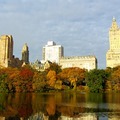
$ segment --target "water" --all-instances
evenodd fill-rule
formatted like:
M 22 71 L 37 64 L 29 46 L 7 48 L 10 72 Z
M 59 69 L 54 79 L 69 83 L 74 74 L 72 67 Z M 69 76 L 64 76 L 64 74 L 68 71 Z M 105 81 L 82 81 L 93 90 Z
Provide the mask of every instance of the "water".
M 68 92 L 57 92 L 55 93 L 24 93 L 8 94 L 4 94 L 0 93 L 0 120 L 119 120 L 120 118 L 120 93 L 114 93 L 100 94 L 90 93 Z

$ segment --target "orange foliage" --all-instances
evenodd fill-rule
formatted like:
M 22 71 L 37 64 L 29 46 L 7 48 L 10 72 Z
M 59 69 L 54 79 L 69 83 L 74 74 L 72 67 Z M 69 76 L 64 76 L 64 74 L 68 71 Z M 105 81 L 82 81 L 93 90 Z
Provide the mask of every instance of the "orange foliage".
M 21 69 L 20 72 L 20 76 L 22 80 L 32 80 L 34 73 L 32 70 L 26 67 L 25 67 Z
M 63 70 L 59 75 L 62 80 L 69 80 L 71 82 L 75 82 L 79 80 L 81 81 L 85 79 L 85 69 L 82 69 L 77 67 L 73 67 L 71 68 L 67 68 L 63 69 Z
M 16 68 L 9 68 L 9 70 L 8 68 L 6 72 L 8 75 L 8 80 L 12 80 L 10 81 L 15 80 L 16 80 L 16 81 L 20 79 L 19 75 L 20 73 L 18 69 Z
M 4 68 L 3 67 L 2 72 L 8 76 L 6 77 L 5 81 L 8 86 L 8 90 L 10 91 L 14 91 L 16 86 L 16 82 L 19 81 L 20 77 L 19 76 L 19 70 L 16 68 Z M 1 75 L 1 71 L 0 73 Z
M 56 72 L 52 70 L 50 70 L 47 75 L 47 78 L 48 82 L 47 82 L 50 86 L 54 87 L 56 79 Z

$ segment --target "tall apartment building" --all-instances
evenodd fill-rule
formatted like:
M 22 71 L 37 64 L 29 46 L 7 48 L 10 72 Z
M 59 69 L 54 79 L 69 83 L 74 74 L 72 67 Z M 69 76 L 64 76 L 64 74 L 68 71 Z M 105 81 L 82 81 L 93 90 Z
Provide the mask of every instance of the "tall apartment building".
M 55 62 L 59 64 L 60 58 L 64 56 L 64 54 L 63 47 L 60 45 L 55 45 L 57 44 L 53 41 L 49 41 L 46 43 L 48 44 L 43 47 L 42 55 L 43 59 L 45 62 L 48 61 Z
M 29 49 L 27 45 L 27 43 L 25 43 L 22 49 L 22 61 L 27 64 L 28 62 L 29 64 Z
M 110 26 L 109 33 L 109 49 L 106 54 L 106 67 L 111 67 L 112 68 L 117 66 L 120 65 L 120 28 L 118 26 L 115 18 L 113 18 L 111 28 Z
M 0 68 L 5 67 L 21 67 L 23 63 L 20 59 L 19 61 L 19 58 L 15 58 L 13 54 L 13 39 L 12 35 L 2 35 L 0 38 Z
M 13 39 L 12 35 L 2 35 L 0 38 L 0 66 L 3 67 L 7 67 L 11 65 L 13 57 Z

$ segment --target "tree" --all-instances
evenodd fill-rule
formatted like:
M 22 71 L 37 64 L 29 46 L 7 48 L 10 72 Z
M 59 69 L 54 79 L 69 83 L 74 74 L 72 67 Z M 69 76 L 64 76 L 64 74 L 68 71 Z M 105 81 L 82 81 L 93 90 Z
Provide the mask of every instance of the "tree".
M 112 79 L 111 83 L 112 81 L 113 90 L 120 91 L 120 66 L 118 66 L 114 68 L 113 69 L 111 76 L 111 81 Z
M 20 74 L 21 86 L 22 91 L 33 91 L 32 86 L 32 82 L 34 74 L 34 72 L 32 68 L 28 66 L 24 66 L 26 67 L 22 67 L 20 70 Z
M 104 70 L 108 73 L 108 77 L 106 81 L 105 82 L 105 90 L 107 91 L 111 91 L 113 88 L 113 81 L 111 76 L 113 71 L 113 69 L 109 67 L 108 67 Z
M 0 77 L 0 92 L 8 92 L 7 84 L 6 84 L 5 80 L 7 76 L 5 73 L 3 74 L 1 74 Z
M 81 69 L 77 67 L 72 67 L 74 68 L 70 68 L 68 74 L 69 81 L 71 82 L 71 87 L 72 85 L 75 90 L 77 86 L 77 84 L 78 82 L 82 84 L 82 83 L 85 79 L 85 70 L 83 69 Z
M 20 81 L 19 70 L 18 68 L 13 68 L 9 67 L 7 68 L 3 68 L 2 70 L 6 73 L 7 77 L 6 77 L 5 81 L 8 87 L 9 92 L 15 92 L 17 87 L 19 84 L 17 83 L 21 83 L 18 81 Z
M 60 90 L 62 89 L 62 81 L 61 80 L 57 80 L 55 83 L 55 84 L 54 88 Z
M 38 71 L 34 72 L 33 81 L 33 82 L 32 86 L 34 91 L 42 91 L 44 88 L 46 84 L 46 74 L 43 73 L 45 72 L 41 72 Z
M 51 85 L 49 86 L 54 87 L 56 79 L 56 72 L 54 70 L 50 70 L 47 75 L 47 81 L 48 85 Z
M 101 69 L 102 70 L 98 69 L 99 70 L 96 69 L 92 70 L 88 72 L 87 71 L 86 77 L 86 81 L 88 88 L 89 86 L 90 92 L 100 92 L 104 90 L 105 86 L 105 82 L 108 78 L 109 75 L 107 71 L 106 73 L 106 71 Z
M 49 71 L 51 70 L 56 72 L 56 74 L 60 73 L 62 70 L 61 71 L 61 66 L 54 62 L 55 63 L 51 63 L 50 66 L 46 71 L 50 72 Z
M 85 71 L 86 73 L 85 69 L 83 69 L 76 67 L 70 67 L 72 68 L 67 68 L 63 69 L 61 73 L 58 75 L 63 82 L 64 83 L 67 85 L 68 83 L 68 86 L 70 82 L 70 87 L 76 89 L 76 87 L 82 84 L 85 79 Z

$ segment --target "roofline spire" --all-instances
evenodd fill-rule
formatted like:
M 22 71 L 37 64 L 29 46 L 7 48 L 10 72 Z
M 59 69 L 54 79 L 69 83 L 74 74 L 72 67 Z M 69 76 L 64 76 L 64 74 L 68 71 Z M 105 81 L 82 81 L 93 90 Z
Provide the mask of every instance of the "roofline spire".
M 113 15 L 113 21 L 116 21 L 115 17 Z

